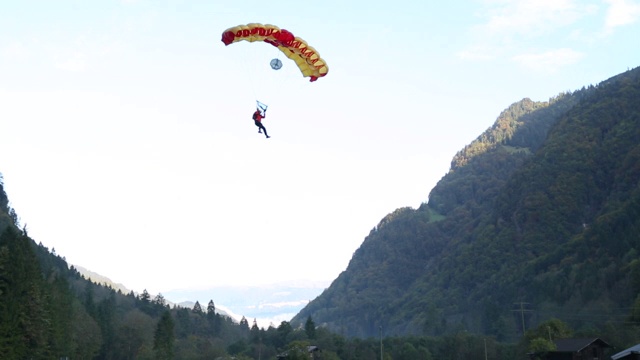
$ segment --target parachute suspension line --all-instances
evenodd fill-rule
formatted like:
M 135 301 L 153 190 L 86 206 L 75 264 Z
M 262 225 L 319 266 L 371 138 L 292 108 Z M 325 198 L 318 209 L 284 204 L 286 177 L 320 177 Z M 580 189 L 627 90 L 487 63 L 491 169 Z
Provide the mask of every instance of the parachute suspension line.
M 240 49 L 239 53 L 242 60 L 243 65 L 240 67 L 242 68 L 240 72 L 244 81 L 244 86 L 253 93 L 253 98 L 257 100 L 257 94 L 256 87 L 262 82 L 259 78 L 259 72 L 255 67 L 255 62 L 253 61 L 256 57 L 257 54 L 255 48 L 246 43 L 244 44 L 238 44 Z
M 242 57 L 244 65 L 244 71 L 247 78 L 247 88 L 250 89 L 256 102 L 257 106 L 261 108 L 264 113 L 269 106 L 260 101 L 260 97 L 280 92 L 274 90 L 274 85 L 279 85 L 279 81 L 275 77 L 273 67 L 269 68 L 269 63 L 265 64 L 265 59 L 267 62 L 269 58 L 268 51 L 265 52 L 266 47 L 272 47 L 272 45 L 266 44 L 258 44 L 244 43 L 243 46 L 244 53 Z M 281 53 L 279 49 L 274 48 L 277 53 Z M 270 100 L 269 95 L 267 100 Z

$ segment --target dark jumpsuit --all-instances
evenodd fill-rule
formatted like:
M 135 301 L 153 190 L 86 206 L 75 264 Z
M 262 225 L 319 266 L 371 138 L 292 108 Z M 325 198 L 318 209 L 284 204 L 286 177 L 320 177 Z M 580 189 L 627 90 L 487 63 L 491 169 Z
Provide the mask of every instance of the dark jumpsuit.
M 263 124 L 261 122 L 262 119 L 266 117 L 258 110 L 256 110 L 253 115 L 253 118 L 256 126 L 259 127 L 259 132 L 261 132 L 261 130 L 264 130 L 264 133 L 267 138 L 269 138 L 267 131 Z

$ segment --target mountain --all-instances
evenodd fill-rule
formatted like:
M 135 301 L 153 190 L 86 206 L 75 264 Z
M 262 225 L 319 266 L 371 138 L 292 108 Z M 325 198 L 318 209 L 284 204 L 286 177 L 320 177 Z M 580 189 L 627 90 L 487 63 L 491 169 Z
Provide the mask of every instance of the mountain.
M 175 289 L 161 293 L 169 306 L 177 305 L 184 308 L 193 308 L 196 302 L 207 304 L 209 300 L 215 299 L 215 309 L 216 313 L 230 318 L 239 323 L 243 317 L 250 320 L 255 319 L 259 327 L 264 328 L 271 326 L 276 326 L 283 321 L 290 321 L 311 299 L 315 297 L 329 285 L 325 282 L 303 281 L 291 281 L 257 286 L 218 286 L 200 289 Z M 93 282 L 126 294 L 131 292 L 124 284 L 114 282 L 109 278 L 78 265 L 72 265 L 82 277 Z
M 209 299 L 216 299 L 216 311 L 224 310 L 227 315 L 238 321 L 243 317 L 250 321 L 255 319 L 259 327 L 277 326 L 283 321 L 290 321 L 299 311 L 328 286 L 326 282 L 300 281 L 294 281 L 255 286 L 220 286 L 201 289 L 180 289 L 164 292 L 165 297 L 179 302 L 179 304 L 191 307 L 195 301 L 203 303 Z
M 293 317 L 292 324 L 299 327 L 310 315 L 316 323 L 347 336 L 370 337 L 384 335 L 445 335 L 461 331 L 492 336 L 499 340 L 516 339 L 526 329 L 550 318 L 558 318 L 579 330 L 601 328 L 607 323 L 620 323 L 628 320 L 640 289 L 640 85 L 640 68 L 635 68 L 598 84 L 556 96 L 543 103 L 524 99 L 504 109 L 491 127 L 453 157 L 450 170 L 431 191 L 428 202 L 416 209 L 401 208 L 387 215 L 369 234 L 354 254 L 346 270 L 320 295 Z
M 130 292 L 130 290 L 126 288 L 126 286 L 120 283 L 114 283 L 111 279 L 107 277 L 94 272 L 83 267 L 78 265 L 73 265 L 74 268 L 83 276 L 87 279 L 97 284 L 104 285 L 102 286 L 110 287 L 125 294 Z

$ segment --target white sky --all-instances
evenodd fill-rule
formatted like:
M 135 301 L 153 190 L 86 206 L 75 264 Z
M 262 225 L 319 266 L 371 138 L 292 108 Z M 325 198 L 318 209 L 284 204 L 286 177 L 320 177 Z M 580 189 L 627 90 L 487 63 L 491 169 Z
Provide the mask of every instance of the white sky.
M 383 2 L 328 0 L 323 2 L 263 1 L 108 1 L 22 1 L 0 0 L 0 168 L 11 203 L 32 237 L 73 263 L 84 266 L 138 291 L 162 292 L 173 289 L 228 284 L 255 285 L 302 279 L 330 281 L 345 269 L 352 255 L 380 219 L 400 206 L 418 207 L 447 170 L 454 154 L 490 126 L 503 109 L 526 96 L 541 102 L 563 91 L 576 90 L 640 65 L 640 1 L 622 0 L 425 1 L 405 0 Z M 224 46 L 219 37 L 226 28 L 253 22 L 275 24 L 306 40 L 328 62 L 330 73 L 313 84 L 302 77 L 292 61 L 283 58 L 285 68 L 275 73 L 267 63 L 279 53 L 270 45 L 241 43 Z M 256 98 L 270 105 L 265 124 L 272 138 L 260 136 L 250 118 Z

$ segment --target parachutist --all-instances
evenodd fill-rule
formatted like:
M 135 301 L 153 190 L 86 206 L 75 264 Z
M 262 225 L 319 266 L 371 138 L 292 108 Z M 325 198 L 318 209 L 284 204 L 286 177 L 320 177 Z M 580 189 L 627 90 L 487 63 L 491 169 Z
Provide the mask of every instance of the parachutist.
M 270 136 L 268 136 L 267 131 L 263 124 L 261 123 L 262 119 L 266 117 L 266 109 L 263 109 L 258 106 L 252 117 L 256 126 L 259 128 L 259 134 L 260 132 L 261 134 L 263 129 L 266 138 L 270 138 Z

